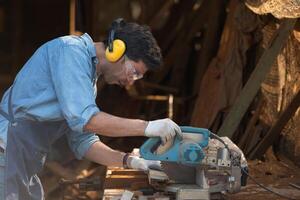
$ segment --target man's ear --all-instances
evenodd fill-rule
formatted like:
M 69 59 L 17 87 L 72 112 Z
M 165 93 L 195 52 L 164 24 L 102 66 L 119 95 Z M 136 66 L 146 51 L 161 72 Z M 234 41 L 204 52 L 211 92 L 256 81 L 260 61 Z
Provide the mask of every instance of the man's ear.
M 118 63 L 119 61 L 121 65 L 122 63 L 122 65 L 125 64 L 125 56 L 123 56 L 119 59 Z

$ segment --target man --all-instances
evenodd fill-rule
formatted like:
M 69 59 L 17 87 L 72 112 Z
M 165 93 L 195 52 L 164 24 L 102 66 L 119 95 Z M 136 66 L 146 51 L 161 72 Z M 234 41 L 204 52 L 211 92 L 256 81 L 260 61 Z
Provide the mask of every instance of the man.
M 18 74 L 13 84 L 6 92 L 1 102 L 0 121 L 1 150 L 0 157 L 0 177 L 2 181 L 0 189 L 6 188 L 5 196 L 0 199 L 43 199 L 43 190 L 37 174 L 42 168 L 47 154 L 52 143 L 66 133 L 71 148 L 78 159 L 86 158 L 97 163 L 110 166 L 122 166 L 136 169 L 147 170 L 152 161 L 147 161 L 141 158 L 111 149 L 100 141 L 95 134 L 114 137 L 135 136 L 160 137 L 164 143 L 173 138 L 177 132 L 181 134 L 179 126 L 169 119 L 156 120 L 148 122 L 143 120 L 122 118 L 111 115 L 99 110 L 95 102 L 96 94 L 96 82 L 99 77 L 109 84 L 117 84 L 123 86 L 129 85 L 144 75 L 147 71 L 158 67 L 161 63 L 161 52 L 148 27 L 132 23 L 127 23 L 121 20 L 113 22 L 106 41 L 94 43 L 88 34 L 80 36 L 67 36 L 58 38 L 46 43 L 39 48 L 27 62 Z M 115 40 L 123 41 L 123 49 L 118 53 L 118 43 L 115 44 Z M 3 186 L 4 175 L 5 181 Z

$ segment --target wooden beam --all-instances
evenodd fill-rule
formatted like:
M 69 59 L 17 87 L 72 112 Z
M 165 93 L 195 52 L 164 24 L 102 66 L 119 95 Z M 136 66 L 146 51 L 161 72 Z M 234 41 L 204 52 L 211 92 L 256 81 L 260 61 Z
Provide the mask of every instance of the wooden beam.
M 261 84 L 265 78 L 266 75 L 269 71 L 274 62 L 289 36 L 290 32 L 293 28 L 297 20 L 298 19 L 286 19 L 282 21 L 279 30 L 274 34 L 276 34 L 272 43 L 265 51 L 261 57 L 250 77 L 240 94 L 235 103 L 232 107 L 222 125 L 217 134 L 221 136 L 226 136 L 231 138 L 236 130 L 241 120 L 260 88 Z
M 76 22 L 75 21 L 76 17 L 75 16 L 76 0 L 70 0 L 70 6 L 69 21 L 69 33 L 71 34 L 75 34 L 76 29 L 75 26 Z
M 285 109 L 283 113 L 281 113 L 275 125 L 270 129 L 266 135 L 260 142 L 252 152 L 250 153 L 249 158 L 251 159 L 262 156 L 265 152 L 273 143 L 279 136 L 281 132 L 287 123 L 298 109 L 300 105 L 300 89 L 286 109 Z
M 76 36 L 82 35 L 82 32 L 76 30 L 76 4 L 79 3 L 75 0 L 70 0 L 69 15 L 69 34 L 72 35 L 78 35 Z
M 113 189 L 126 188 L 130 188 L 134 185 L 141 185 L 139 186 L 144 187 L 149 186 L 148 182 L 148 178 L 146 174 L 144 175 L 111 175 L 105 178 L 104 187 L 106 189 Z
M 142 175 L 145 176 L 145 172 L 143 171 L 139 171 L 132 169 L 125 169 L 122 168 L 118 169 L 108 170 L 107 173 L 109 175 L 133 175 L 131 176 L 136 175 L 134 176 L 138 175 Z

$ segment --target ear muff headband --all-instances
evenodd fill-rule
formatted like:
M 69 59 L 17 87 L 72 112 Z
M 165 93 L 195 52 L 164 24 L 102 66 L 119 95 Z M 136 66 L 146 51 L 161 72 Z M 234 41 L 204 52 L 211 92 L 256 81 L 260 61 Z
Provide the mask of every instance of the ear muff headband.
M 124 24 L 124 20 L 120 18 L 120 19 L 115 20 L 112 24 L 112 27 L 109 33 L 108 38 L 108 47 L 106 48 L 106 52 L 105 52 L 107 60 L 111 62 L 115 62 L 119 60 L 124 54 L 126 50 L 126 47 L 125 42 L 119 39 L 115 39 L 115 29 L 116 29 L 122 25 L 123 22 Z

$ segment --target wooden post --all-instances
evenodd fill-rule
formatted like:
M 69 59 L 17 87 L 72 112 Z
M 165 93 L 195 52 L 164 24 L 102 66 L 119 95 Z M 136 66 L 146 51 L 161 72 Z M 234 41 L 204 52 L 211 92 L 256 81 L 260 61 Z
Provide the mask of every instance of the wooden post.
M 168 118 L 173 119 L 173 111 L 174 97 L 171 93 L 168 97 Z
M 236 130 L 243 116 L 259 90 L 262 83 L 278 55 L 289 36 L 290 32 L 293 28 L 297 20 L 298 19 L 286 19 L 282 21 L 282 22 L 278 31 L 277 31 L 272 44 L 265 51 L 260 59 L 246 84 L 240 94 L 235 103 L 232 107 L 218 132 L 218 136 L 226 136 L 231 138 Z
M 75 25 L 76 23 L 75 18 L 76 20 L 75 13 L 76 15 L 75 11 L 76 5 L 76 0 L 70 0 L 70 14 L 69 18 L 70 16 L 69 21 L 70 19 L 69 24 L 69 33 L 71 34 L 75 34 L 76 29 Z

